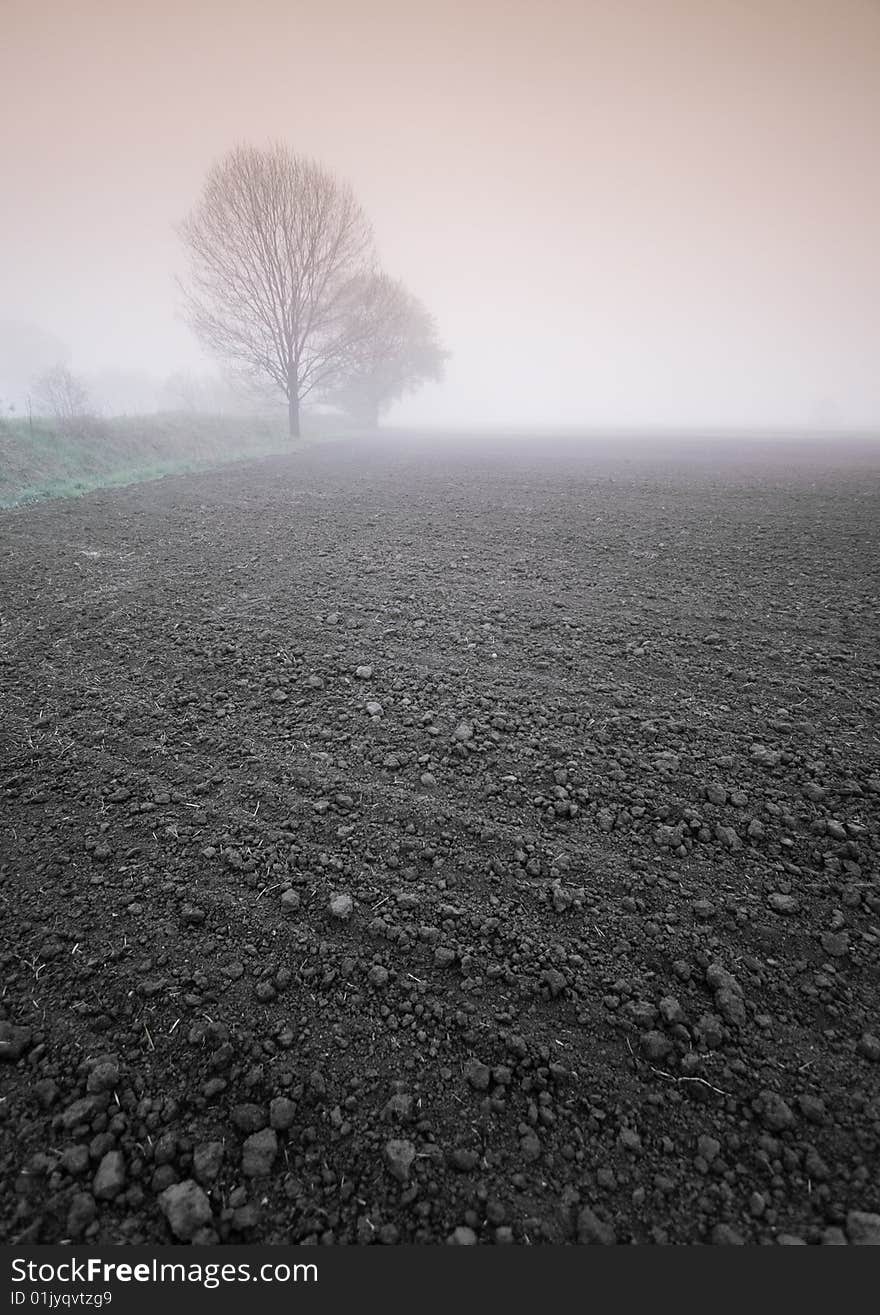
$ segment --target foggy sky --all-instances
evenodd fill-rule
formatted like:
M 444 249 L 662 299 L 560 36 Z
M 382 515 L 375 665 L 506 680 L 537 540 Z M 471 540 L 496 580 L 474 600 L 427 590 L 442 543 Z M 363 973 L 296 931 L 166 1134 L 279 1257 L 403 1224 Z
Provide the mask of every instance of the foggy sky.
M 68 341 L 79 370 L 132 365 L 163 373 L 204 362 L 177 313 L 172 274 L 183 265 L 172 225 L 191 208 L 211 161 L 237 141 L 284 140 L 349 180 L 373 222 L 383 263 L 429 305 L 454 356 L 445 385 L 427 388 L 392 414 L 396 422 L 659 424 L 880 423 L 880 4 L 873 0 L 327 0 L 41 0 L 0 0 L 0 317 L 33 320 Z

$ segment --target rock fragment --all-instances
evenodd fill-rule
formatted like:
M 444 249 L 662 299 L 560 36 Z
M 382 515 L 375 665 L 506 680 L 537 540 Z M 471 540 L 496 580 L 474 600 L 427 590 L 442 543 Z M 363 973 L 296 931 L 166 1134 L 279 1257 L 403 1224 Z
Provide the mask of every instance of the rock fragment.
M 386 1142 L 384 1150 L 384 1157 L 387 1168 L 393 1177 L 403 1184 L 409 1180 L 410 1171 L 416 1156 L 416 1148 L 412 1142 L 404 1139 L 391 1139 Z
M 21 1057 L 31 1044 L 32 1036 L 31 1030 L 26 1027 L 14 1025 L 6 1021 L 0 1021 L 0 1061 L 16 1062 Z
M 211 1221 L 212 1215 L 210 1203 L 204 1191 L 194 1180 L 188 1179 L 183 1182 L 174 1184 L 161 1193 L 159 1200 L 160 1207 L 174 1236 L 181 1241 L 190 1241 L 199 1230 Z
M 92 1191 L 96 1200 L 113 1200 L 124 1189 L 126 1177 L 124 1160 L 121 1151 L 112 1150 L 103 1155 L 94 1178 Z
M 271 1128 L 265 1128 L 248 1137 L 244 1144 L 242 1155 L 242 1172 L 246 1177 L 255 1178 L 269 1176 L 278 1150 L 278 1139 L 275 1130 Z
M 880 1214 L 853 1210 L 847 1214 L 846 1225 L 846 1230 L 849 1242 L 854 1245 L 880 1245 Z
M 203 1184 L 208 1185 L 215 1181 L 219 1174 L 224 1156 L 224 1147 L 222 1142 L 218 1141 L 203 1142 L 195 1147 L 193 1154 L 193 1170 L 196 1178 Z
M 582 1245 L 601 1245 L 608 1246 L 615 1245 L 617 1241 L 616 1234 L 612 1226 L 602 1221 L 589 1206 L 584 1206 L 579 1212 L 577 1222 L 577 1235 L 578 1243 Z
M 352 896 L 348 894 L 343 893 L 332 896 L 329 903 L 329 911 L 331 916 L 338 921 L 346 922 L 350 920 L 352 916 L 354 908 L 354 902 Z

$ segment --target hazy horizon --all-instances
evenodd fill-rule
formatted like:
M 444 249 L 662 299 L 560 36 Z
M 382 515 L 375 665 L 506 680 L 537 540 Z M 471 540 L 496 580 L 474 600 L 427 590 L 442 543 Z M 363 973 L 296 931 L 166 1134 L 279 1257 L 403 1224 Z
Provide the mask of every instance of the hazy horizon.
M 212 368 L 178 315 L 174 275 L 184 265 L 174 226 L 193 205 L 210 164 L 236 142 L 284 141 L 349 181 L 373 223 L 383 265 L 426 303 L 452 356 L 443 385 L 429 385 L 390 412 L 390 425 L 568 428 L 869 429 L 880 425 L 880 179 L 875 164 L 880 96 L 880 3 L 864 0 L 549 0 L 541 6 L 491 1 L 437 5 L 333 0 L 319 8 L 273 0 L 101 5 L 100 0 L 51 0 L 38 9 L 23 0 L 0 0 L 4 31 L 0 75 L 7 107 L 0 142 L 5 204 L 0 222 L 0 319 L 32 322 L 67 343 L 77 372 L 142 370 L 159 375 Z

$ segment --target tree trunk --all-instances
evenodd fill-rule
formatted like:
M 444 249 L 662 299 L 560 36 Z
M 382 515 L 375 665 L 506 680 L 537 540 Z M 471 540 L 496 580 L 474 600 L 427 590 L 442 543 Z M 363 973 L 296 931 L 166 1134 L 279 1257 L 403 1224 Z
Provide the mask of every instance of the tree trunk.
M 300 438 L 300 415 L 299 398 L 293 393 L 289 398 L 288 404 L 289 436 L 292 440 Z

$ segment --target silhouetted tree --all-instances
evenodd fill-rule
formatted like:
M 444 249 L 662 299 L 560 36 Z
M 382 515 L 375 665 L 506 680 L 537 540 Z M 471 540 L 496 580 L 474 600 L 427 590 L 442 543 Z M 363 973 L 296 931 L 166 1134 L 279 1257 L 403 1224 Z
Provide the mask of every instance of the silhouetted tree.
M 33 381 L 32 394 L 37 411 L 52 418 L 60 428 L 66 431 L 75 430 L 92 418 L 92 404 L 86 387 L 66 366 L 58 364 Z
M 366 320 L 353 312 L 352 294 L 373 267 L 372 231 L 351 190 L 314 161 L 293 154 L 281 144 L 263 150 L 242 144 L 211 168 L 198 203 L 179 228 L 190 262 L 184 284 L 187 319 L 203 345 L 231 365 L 274 383 L 287 399 L 290 437 L 300 436 L 300 406 L 307 396 L 321 394 L 359 358 Z
M 374 274 L 356 281 L 351 290 L 352 313 L 362 319 L 362 330 L 356 337 L 362 348 L 338 381 L 325 390 L 325 399 L 347 411 L 358 422 L 375 427 L 382 413 L 395 401 L 429 381 L 441 381 L 448 354 L 440 343 L 435 322 L 425 307 L 402 283 L 384 274 Z

